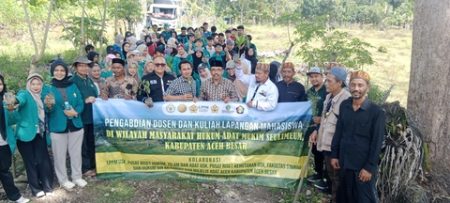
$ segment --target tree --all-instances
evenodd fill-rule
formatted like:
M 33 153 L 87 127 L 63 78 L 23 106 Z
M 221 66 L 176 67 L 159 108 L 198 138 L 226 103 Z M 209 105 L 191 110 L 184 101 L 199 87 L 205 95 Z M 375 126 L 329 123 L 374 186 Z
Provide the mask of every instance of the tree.
M 35 72 L 37 68 L 36 69 L 37 64 L 41 59 L 44 55 L 47 44 L 48 32 L 49 32 L 51 16 L 55 2 L 55 0 L 50 0 L 48 4 L 48 8 L 47 17 L 45 22 L 44 33 L 43 38 L 40 44 L 37 42 L 33 28 L 31 19 L 30 15 L 28 11 L 28 2 L 24 0 L 21 0 L 22 5 L 25 15 L 26 20 L 31 38 L 34 48 L 34 54 L 32 57 L 30 67 L 30 72 Z
M 446 192 L 447 197 L 450 193 L 449 179 L 450 181 L 450 136 L 449 132 L 450 128 L 450 79 L 450 70 L 449 66 L 450 62 L 450 34 L 450 16 L 447 14 L 450 9 L 450 1 L 432 0 L 416 0 L 414 14 L 412 56 L 410 78 L 410 82 L 407 107 L 411 120 L 421 132 L 424 136 L 424 141 L 429 154 L 426 158 L 430 164 L 429 168 L 432 180 L 431 186 L 435 191 Z M 439 195 L 433 194 L 434 198 Z M 448 201 L 448 199 L 441 202 Z
M 142 6 L 139 0 L 114 0 L 111 4 L 109 12 L 111 17 L 117 18 L 119 20 L 123 20 L 127 23 L 127 27 L 129 27 L 125 30 L 129 30 L 133 29 L 135 23 L 140 21 L 144 16 L 142 12 Z

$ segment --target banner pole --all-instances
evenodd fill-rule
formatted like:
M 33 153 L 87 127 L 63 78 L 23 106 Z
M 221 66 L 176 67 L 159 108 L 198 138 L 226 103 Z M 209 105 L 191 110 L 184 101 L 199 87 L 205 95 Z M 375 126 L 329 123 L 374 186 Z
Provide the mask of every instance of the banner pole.
M 307 169 L 312 152 L 312 146 L 309 146 L 308 154 L 306 162 L 303 166 L 300 175 L 300 181 L 296 192 L 294 198 L 293 203 L 298 203 L 298 201 L 297 201 L 299 197 L 300 193 L 302 189 L 303 184 L 305 177 L 301 175 L 307 170 Z

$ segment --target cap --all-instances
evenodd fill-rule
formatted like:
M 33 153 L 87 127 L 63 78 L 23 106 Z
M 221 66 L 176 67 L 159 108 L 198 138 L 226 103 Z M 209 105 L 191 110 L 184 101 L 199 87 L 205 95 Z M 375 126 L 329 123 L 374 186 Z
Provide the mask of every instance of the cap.
M 322 74 L 322 72 L 320 68 L 318 67 L 312 67 L 307 73 L 308 77 L 310 74 Z
M 344 68 L 338 67 L 333 67 L 330 72 L 330 74 L 334 75 L 337 79 L 344 82 L 344 84 L 347 78 L 347 72 Z

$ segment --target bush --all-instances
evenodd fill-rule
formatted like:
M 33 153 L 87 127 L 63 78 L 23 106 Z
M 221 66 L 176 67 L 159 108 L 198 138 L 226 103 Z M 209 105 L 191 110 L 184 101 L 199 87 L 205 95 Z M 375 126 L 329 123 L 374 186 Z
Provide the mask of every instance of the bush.
M 5 78 L 5 82 L 7 85 L 9 90 L 12 90 L 16 92 L 21 89 L 25 88 L 26 84 L 26 79 L 28 75 L 29 71 L 31 55 L 24 54 L 19 52 L 18 51 L 15 55 L 3 54 L 0 55 L 0 72 Z M 67 64 L 71 64 L 78 55 L 77 51 L 73 50 L 68 50 L 60 54 L 45 54 L 38 65 L 38 72 L 43 76 L 46 83 L 50 82 L 51 78 L 49 72 L 49 62 L 59 56 L 64 59 Z

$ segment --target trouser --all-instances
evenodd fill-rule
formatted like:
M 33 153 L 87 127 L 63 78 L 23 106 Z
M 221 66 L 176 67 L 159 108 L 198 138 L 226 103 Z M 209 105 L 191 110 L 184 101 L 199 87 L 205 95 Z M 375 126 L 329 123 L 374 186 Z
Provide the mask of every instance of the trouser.
M 94 128 L 93 124 L 88 124 L 84 125 L 84 135 L 82 149 L 82 173 L 84 173 L 88 171 L 89 170 L 95 169 L 95 141 Z
M 317 145 L 315 144 L 313 144 L 311 149 L 312 153 L 314 156 L 314 169 L 317 175 L 322 178 L 327 178 L 326 174 L 324 174 L 324 156 L 322 152 L 318 151 L 317 150 Z M 307 149 L 308 144 L 309 140 L 309 137 L 311 134 L 315 129 L 316 128 L 309 127 L 305 134 L 304 141 L 304 146 L 303 144 L 304 149 Z
M 324 156 L 322 152 L 317 151 L 317 146 L 318 145 L 314 144 L 312 146 L 312 153 L 314 156 L 314 169 L 316 173 L 320 178 L 324 178 Z
M 11 148 L 7 145 L 3 146 L 0 146 L 0 180 L 5 191 L 8 199 L 14 201 L 18 200 L 21 196 L 21 195 L 17 187 L 15 186 L 13 177 L 10 171 L 9 170 L 11 166 L 12 161 L 11 157 L 12 157 L 10 149 Z
M 340 175 L 341 183 L 338 191 L 337 200 L 338 203 L 377 203 L 378 201 L 376 189 L 376 175 L 373 174 L 371 180 L 367 182 L 363 182 L 359 180 L 359 171 L 352 170 L 346 169 L 341 169 Z
M 337 199 L 336 197 L 338 192 L 339 184 L 340 186 L 340 181 L 339 170 L 335 170 L 332 166 L 331 163 L 331 159 L 330 152 L 325 152 L 325 156 L 326 168 L 329 179 L 330 180 L 329 183 L 331 183 L 332 201 L 334 203 L 335 203 Z
M 82 159 L 81 153 L 83 138 L 83 134 L 84 130 L 82 129 L 80 130 L 71 132 L 63 133 L 51 133 L 52 148 L 54 159 L 54 164 L 56 175 L 60 184 L 64 184 L 65 182 L 69 181 L 68 178 L 66 166 L 66 157 L 67 151 L 69 154 L 71 169 L 71 176 L 73 180 L 81 179 L 82 175 L 81 171 Z
M 20 153 L 24 162 L 25 167 L 29 186 L 33 195 L 36 195 L 37 193 L 42 191 L 47 192 L 52 192 L 53 173 L 49 155 L 47 148 L 47 145 L 45 137 L 37 134 L 34 139 L 28 142 L 24 142 L 19 140 L 17 142 L 17 146 Z

